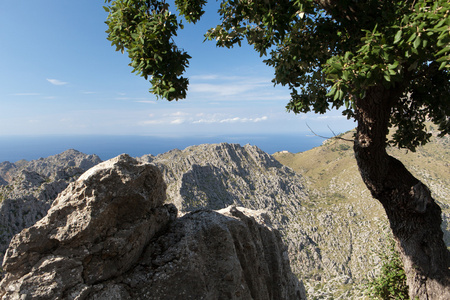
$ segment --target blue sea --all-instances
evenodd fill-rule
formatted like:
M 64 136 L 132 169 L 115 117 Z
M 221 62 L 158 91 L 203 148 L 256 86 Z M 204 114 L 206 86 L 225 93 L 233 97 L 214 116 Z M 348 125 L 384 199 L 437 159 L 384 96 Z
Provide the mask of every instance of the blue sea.
M 150 154 L 156 155 L 176 148 L 181 150 L 189 146 L 209 143 L 218 143 L 223 142 L 255 145 L 267 153 L 272 154 L 278 151 L 288 151 L 294 153 L 306 151 L 322 144 L 324 139 L 316 136 L 312 136 L 308 133 L 293 135 L 240 135 L 206 136 L 180 137 L 175 138 L 165 137 L 143 136 L 119 136 L 95 135 L 73 136 L 34 136 L 30 137 L 18 136 L 0 136 L 0 162 L 5 161 L 15 162 L 22 159 L 28 160 L 32 160 L 57 154 L 69 149 L 75 149 L 86 154 L 97 154 L 103 161 L 114 157 L 122 153 L 126 153 L 134 157 Z

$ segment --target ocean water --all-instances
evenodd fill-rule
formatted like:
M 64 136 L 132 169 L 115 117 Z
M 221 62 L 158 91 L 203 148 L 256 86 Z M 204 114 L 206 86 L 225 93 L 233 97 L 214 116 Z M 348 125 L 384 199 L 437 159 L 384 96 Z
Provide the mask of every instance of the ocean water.
M 177 137 L 178 138 L 145 136 L 109 136 L 105 135 L 71 136 L 32 136 L 28 137 L 20 136 L 0 136 L 0 162 L 5 161 L 14 162 L 23 159 L 28 160 L 32 160 L 57 154 L 69 149 L 75 149 L 87 154 L 96 154 L 103 160 L 109 159 L 123 153 L 127 153 L 131 156 L 136 157 L 146 154 L 151 154 L 156 155 L 176 148 L 181 150 L 189 146 L 209 143 L 218 143 L 222 142 L 235 143 L 242 145 L 249 144 L 258 146 L 262 150 L 270 154 L 285 150 L 294 153 L 306 151 L 322 144 L 324 139 L 316 136 L 312 136 L 310 132 L 294 135 L 238 135 Z

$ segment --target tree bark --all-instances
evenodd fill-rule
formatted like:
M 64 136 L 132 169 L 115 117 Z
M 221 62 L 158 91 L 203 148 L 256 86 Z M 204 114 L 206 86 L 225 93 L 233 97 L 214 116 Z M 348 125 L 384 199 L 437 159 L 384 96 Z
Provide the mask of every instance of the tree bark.
M 386 137 L 388 133 L 389 119 L 393 102 L 401 95 L 401 90 L 387 89 L 379 86 L 369 88 L 366 92 L 366 96 L 362 99 L 356 99 L 356 118 L 358 123 L 354 146 L 355 155 L 362 178 L 374 198 L 380 201 L 385 210 L 403 262 L 411 299 L 450 299 L 450 254 L 443 240 L 443 233 L 440 226 L 442 221 L 440 208 L 431 196 L 429 189 L 409 172 L 400 161 L 388 155 L 386 151 Z

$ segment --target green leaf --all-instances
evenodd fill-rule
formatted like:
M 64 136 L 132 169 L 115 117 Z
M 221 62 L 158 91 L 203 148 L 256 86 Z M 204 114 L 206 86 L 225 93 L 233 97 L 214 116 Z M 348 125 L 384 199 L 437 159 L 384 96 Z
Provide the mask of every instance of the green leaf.
M 416 49 L 420 46 L 421 40 L 420 36 L 417 36 L 415 40 L 414 39 L 413 47 Z
M 346 70 L 344 72 L 343 70 L 342 79 L 346 81 L 347 81 L 350 74 L 350 72 Z
M 342 70 L 343 66 L 342 68 L 342 64 L 335 62 L 331 62 L 331 66 L 335 69 L 339 71 Z
M 414 32 L 407 41 L 407 42 L 411 42 L 416 38 L 417 34 Z
M 402 35 L 402 30 L 400 29 L 396 34 L 394 38 L 394 44 L 398 43 L 401 39 Z
M 446 48 L 440 50 L 436 55 L 437 56 L 439 56 L 445 53 L 450 51 L 450 47 L 446 47 Z
M 340 99 L 338 100 L 342 100 L 344 96 L 344 91 L 343 90 L 339 90 L 338 94 L 339 94 L 338 98 Z
M 342 90 L 338 90 L 334 95 L 333 101 L 334 100 L 335 101 L 339 99 L 339 95 L 341 91 Z
M 333 85 L 331 89 L 331 90 L 325 95 L 329 97 L 334 95 L 336 92 L 336 85 Z
M 397 68 L 397 67 L 399 64 L 398 60 L 397 62 L 396 60 L 393 64 L 389 64 L 388 67 L 389 71 L 390 70 Z

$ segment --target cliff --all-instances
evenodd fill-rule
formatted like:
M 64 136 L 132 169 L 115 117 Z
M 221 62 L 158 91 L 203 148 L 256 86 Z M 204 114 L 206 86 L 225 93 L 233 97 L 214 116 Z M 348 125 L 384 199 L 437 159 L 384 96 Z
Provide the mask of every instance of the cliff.
M 166 186 L 158 168 L 149 164 L 141 163 L 125 154 L 91 168 L 65 189 L 53 203 L 46 216 L 30 227 L 23 230 L 13 238 L 5 255 L 3 267 L 7 274 L 0 284 L 1 299 L 182 299 L 306 299 L 304 288 L 290 270 L 289 260 L 278 232 L 272 228 L 268 219 L 263 213 L 230 207 L 217 212 L 210 210 L 197 210 L 177 219 L 177 210 L 173 205 L 164 203 Z

